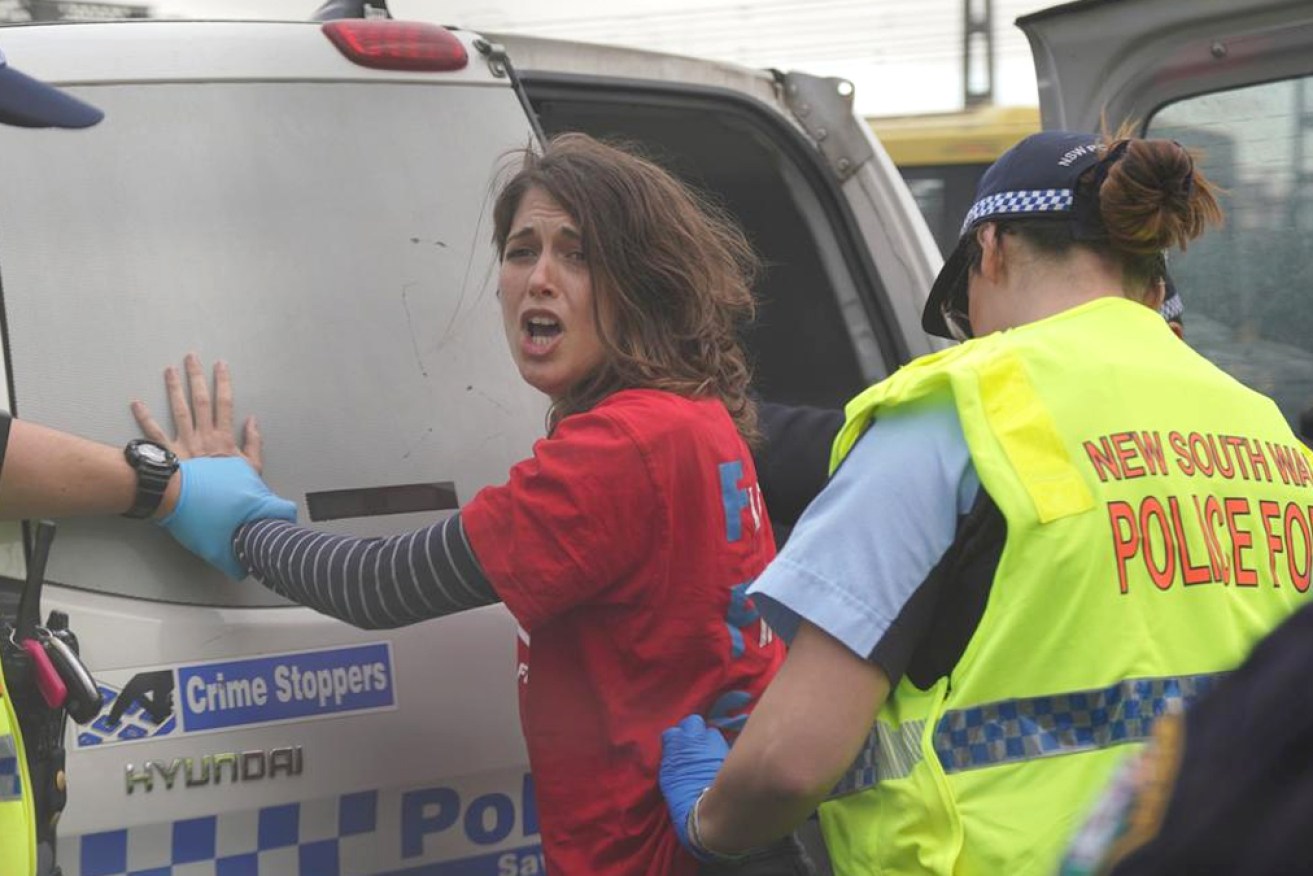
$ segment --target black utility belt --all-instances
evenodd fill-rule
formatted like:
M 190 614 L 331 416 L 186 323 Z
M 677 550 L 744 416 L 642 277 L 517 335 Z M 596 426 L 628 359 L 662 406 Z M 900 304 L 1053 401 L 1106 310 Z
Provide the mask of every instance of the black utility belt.
M 81 660 L 78 640 L 70 628 L 68 614 L 52 610 L 44 625 L 40 624 L 40 601 L 45 569 L 55 525 L 43 520 L 35 526 L 35 538 L 27 566 L 27 574 L 14 623 L 0 618 L 0 655 L 5 685 L 19 725 L 15 728 L 23 740 L 36 819 L 35 829 L 38 846 L 47 846 L 49 866 L 43 873 L 56 876 L 60 871 L 54 859 L 56 826 L 67 801 L 64 736 L 68 718 L 85 725 L 97 717 L 104 701 L 100 689 Z

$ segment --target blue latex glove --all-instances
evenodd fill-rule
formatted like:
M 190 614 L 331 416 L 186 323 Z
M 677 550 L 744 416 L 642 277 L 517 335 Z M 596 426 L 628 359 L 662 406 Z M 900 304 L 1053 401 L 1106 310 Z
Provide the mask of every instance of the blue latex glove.
M 238 561 L 232 546 L 233 536 L 240 525 L 251 520 L 274 518 L 296 522 L 296 505 L 274 494 L 250 465 L 242 457 L 200 457 L 184 460 L 179 467 L 181 480 L 178 500 L 172 513 L 157 522 L 181 544 L 237 581 L 244 578 L 248 572 Z
M 705 851 L 693 846 L 688 835 L 689 815 L 702 792 L 712 784 L 729 751 L 729 747 L 721 733 L 717 729 L 707 727 L 700 715 L 690 715 L 675 726 L 664 731 L 662 735 L 663 751 L 659 774 L 659 783 L 678 837 L 685 849 L 701 860 L 711 860 Z

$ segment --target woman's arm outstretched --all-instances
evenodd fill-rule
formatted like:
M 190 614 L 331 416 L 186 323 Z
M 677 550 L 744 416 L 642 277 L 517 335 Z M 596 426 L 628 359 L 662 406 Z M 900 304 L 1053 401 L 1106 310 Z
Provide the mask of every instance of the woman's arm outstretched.
M 169 447 L 183 460 L 178 502 L 172 513 L 159 522 L 185 546 L 236 579 L 250 574 L 284 597 L 365 629 L 396 627 L 499 601 L 466 539 L 458 514 L 414 532 L 386 538 L 353 538 L 295 526 L 295 506 L 273 494 L 258 475 L 259 441 L 252 422 L 246 423 L 247 452 L 240 449 L 233 434 L 231 379 L 222 362 L 215 367 L 213 396 L 198 358 L 186 356 L 187 392 L 175 368 L 166 370 L 166 385 L 177 436 L 171 440 L 140 402 L 132 410 L 146 436 Z
M 315 531 L 280 520 L 259 520 L 240 526 L 233 545 L 239 562 L 269 589 L 293 601 L 365 629 L 394 628 L 499 601 L 470 547 L 458 514 L 422 529 L 388 538 L 358 538 Z

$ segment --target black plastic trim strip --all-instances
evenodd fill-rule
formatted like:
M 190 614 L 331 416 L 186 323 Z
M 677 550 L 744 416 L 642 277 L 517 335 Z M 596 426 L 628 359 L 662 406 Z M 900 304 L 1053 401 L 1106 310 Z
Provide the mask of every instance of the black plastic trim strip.
M 316 522 L 350 518 L 369 517 L 432 511 L 454 510 L 459 508 L 455 484 L 451 482 L 432 482 L 314 492 L 305 495 L 310 520 Z

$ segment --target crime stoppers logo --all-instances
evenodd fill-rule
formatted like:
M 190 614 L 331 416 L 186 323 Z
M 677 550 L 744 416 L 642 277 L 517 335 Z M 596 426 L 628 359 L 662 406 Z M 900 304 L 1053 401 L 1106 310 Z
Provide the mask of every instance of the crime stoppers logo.
M 174 710 L 174 693 L 175 683 L 173 670 L 164 669 L 140 672 L 132 676 L 121 689 L 102 683 L 98 685 L 104 697 L 105 704 L 100 715 L 78 733 L 78 747 L 84 747 L 171 735 L 177 728 L 178 722 Z
M 136 671 L 106 672 L 100 686 L 106 701 L 100 715 L 77 735 L 77 747 L 82 748 L 157 738 L 177 733 L 200 733 L 253 725 L 315 719 L 343 714 L 395 708 L 394 675 L 389 642 L 382 642 L 337 649 L 299 652 Z

